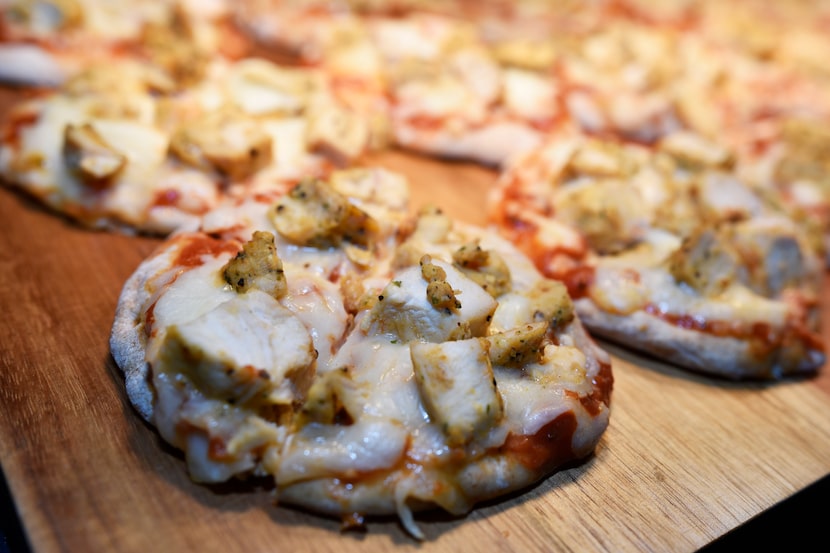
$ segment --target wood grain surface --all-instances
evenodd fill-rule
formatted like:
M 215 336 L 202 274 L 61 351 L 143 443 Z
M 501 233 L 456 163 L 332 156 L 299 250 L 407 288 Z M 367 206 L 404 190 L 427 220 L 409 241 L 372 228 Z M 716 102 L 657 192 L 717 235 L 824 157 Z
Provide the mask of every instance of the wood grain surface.
M 815 378 L 763 384 L 737 384 L 693 375 L 604 343 L 613 355 L 614 387 L 610 425 L 592 459 L 561 471 L 523 493 L 483 505 L 460 519 L 432 513 L 418 518 L 427 540 L 418 544 L 393 520 L 370 520 L 365 531 L 341 531 L 338 521 L 275 505 L 269 490 L 256 483 L 207 487 L 189 481 L 181 455 L 164 445 L 155 431 L 139 419 L 126 398 L 122 378 L 108 351 L 108 334 L 122 283 L 159 240 L 87 231 L 44 210 L 20 194 L 3 188 L 0 192 L 0 426 L 0 461 L 29 542 L 36 552 L 321 552 L 442 551 L 480 550 L 510 552 L 593 551 L 693 551 L 830 472 L 830 373 L 825 369 Z M 496 173 L 472 165 L 448 163 L 392 152 L 372 160 L 410 175 L 416 207 L 433 201 L 455 216 L 476 224 L 484 221 L 485 194 Z M 825 343 L 830 335 L 830 293 L 824 293 Z

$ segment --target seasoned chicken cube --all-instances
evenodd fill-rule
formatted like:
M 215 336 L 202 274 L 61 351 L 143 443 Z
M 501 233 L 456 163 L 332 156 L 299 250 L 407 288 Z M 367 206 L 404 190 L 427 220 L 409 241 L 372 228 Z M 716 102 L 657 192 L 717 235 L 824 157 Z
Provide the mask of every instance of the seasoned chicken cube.
M 79 27 L 84 23 L 84 15 L 82 7 L 77 0 L 51 0 L 47 2 L 13 1 L 4 3 L 4 9 L 9 10 L 5 17 L 19 25 L 25 25 L 36 31 L 47 33 L 52 33 Z
M 277 254 L 274 235 L 270 232 L 260 231 L 255 231 L 251 240 L 243 245 L 243 249 L 223 268 L 223 278 L 232 286 L 236 292 L 243 293 L 251 289 L 258 289 L 278 299 L 286 293 L 287 285 L 283 269 L 283 264 Z
M 412 266 L 398 271 L 380 294 L 377 301 L 362 324 L 365 331 L 391 334 L 401 341 L 408 342 L 413 340 L 439 342 L 486 335 L 490 320 L 498 304 L 485 290 L 450 264 L 435 260 L 433 264 L 444 271 L 447 282 L 455 297 L 463 297 L 460 308 L 437 308 L 427 296 L 428 281 L 423 277 L 421 267 Z
M 568 324 L 574 319 L 574 306 L 566 287 L 561 281 L 545 279 L 536 283 L 525 295 L 531 300 L 534 309 L 533 322 L 546 321 L 554 327 L 560 327 Z
M 172 16 L 165 22 L 154 22 L 144 26 L 142 34 L 142 45 L 146 55 L 154 65 L 162 69 L 176 82 L 184 86 L 194 85 L 203 78 L 209 64 L 209 56 L 194 43 L 193 29 L 190 24 L 188 17 L 179 10 L 173 10 Z
M 576 150 L 570 160 L 566 169 L 569 176 L 612 177 L 619 177 L 624 178 L 633 174 L 637 166 L 636 160 L 632 157 L 634 150 L 624 150 L 619 146 L 611 142 L 605 142 L 593 140 L 584 144 Z
M 410 191 L 408 181 L 404 175 L 380 167 L 364 168 L 359 166 L 333 171 L 329 177 L 328 182 L 334 190 L 355 200 L 371 214 L 375 209 L 388 214 L 390 209 L 396 212 L 408 212 Z
M 605 178 L 582 181 L 570 185 L 562 191 L 556 202 L 555 209 L 558 218 L 580 230 L 587 239 L 592 248 L 601 254 L 614 254 L 629 247 L 641 239 L 650 222 L 644 201 L 640 194 L 625 181 Z
M 301 421 L 298 425 L 303 426 L 310 422 L 325 424 L 336 424 L 349 425 L 355 420 L 349 409 L 348 401 L 359 391 L 357 385 L 353 382 L 348 368 L 344 367 L 319 375 L 309 390 L 305 401 L 300 412 Z
M 183 162 L 198 168 L 213 170 L 220 176 L 235 180 L 242 180 L 252 175 L 270 163 L 272 156 L 272 138 L 252 119 L 232 110 L 225 110 L 215 112 L 201 119 L 187 123 L 179 128 L 171 138 L 170 151 Z
M 312 110 L 309 119 L 306 141 L 311 151 L 320 153 L 328 158 L 337 166 L 344 166 L 362 154 L 368 147 L 370 139 L 370 130 L 366 121 L 348 110 L 331 105 L 327 105 Z
M 281 66 L 261 58 L 248 58 L 235 64 L 229 78 L 228 85 L 236 105 L 249 115 L 297 115 L 305 111 L 313 98 L 321 93 L 322 88 L 321 75 L 307 69 Z
M 323 247 L 338 245 L 345 241 L 361 246 L 369 246 L 372 238 L 378 232 L 378 223 L 367 214 L 350 202 L 348 198 L 337 192 L 324 181 L 317 179 L 306 179 L 293 188 L 290 193 L 280 200 L 270 214 L 272 222 L 279 233 L 296 244 Z
M 811 253 L 805 237 L 799 235 L 794 223 L 788 218 L 767 217 L 746 220 L 735 224 L 732 242 L 744 261 L 744 265 L 750 269 L 749 284 L 754 291 L 766 297 L 777 298 L 787 287 L 811 285 L 817 291 L 821 278 L 820 262 Z
M 499 42 L 493 48 L 493 54 L 498 62 L 502 65 L 537 71 L 545 71 L 552 66 L 557 56 L 555 44 L 550 40 L 513 38 Z
M 235 294 L 227 301 L 193 319 L 169 327 L 159 346 L 159 358 L 166 371 L 182 373 L 206 396 L 246 406 L 287 405 L 303 399 L 314 375 L 316 354 L 311 335 L 299 319 L 289 310 L 281 305 L 271 296 L 257 290 L 252 290 L 245 294 Z
M 479 339 L 485 342 L 489 357 L 493 365 L 516 367 L 521 367 L 531 363 L 538 363 L 544 354 L 544 347 L 543 342 L 551 325 L 546 321 L 526 325 L 501 332 Z
M 470 278 L 479 284 L 495 298 L 510 291 L 512 284 L 510 271 L 502 257 L 496 252 L 485 250 L 475 241 L 464 245 L 453 254 L 453 260 L 456 266 Z
M 679 131 L 668 135 L 662 139 L 658 145 L 660 150 L 670 155 L 682 165 L 692 168 L 722 168 L 727 169 L 733 165 L 734 159 L 730 151 L 718 144 L 707 139 L 703 135 L 690 131 Z
M 427 206 L 420 211 L 412 233 L 397 250 L 393 264 L 397 269 L 417 264 L 424 254 L 426 245 L 440 243 L 446 239 L 452 229 L 452 220 L 438 208 L 434 206 Z
M 446 280 L 446 273 L 440 266 L 433 264 L 430 256 L 424 255 L 420 261 L 421 273 L 424 279 L 428 282 L 426 291 L 428 302 L 437 309 L 443 309 L 448 313 L 461 308 L 461 302 L 455 297 L 455 292 L 452 287 Z
M 502 399 L 498 391 L 486 347 L 477 339 L 439 343 L 413 343 L 410 348 L 415 379 L 424 407 L 433 423 L 440 426 L 451 446 L 461 446 L 481 437 L 503 417 L 504 412 Z
M 63 154 L 65 162 L 69 169 L 78 175 L 86 185 L 98 189 L 103 189 L 109 186 L 114 178 L 123 168 L 127 162 L 127 157 L 110 146 L 90 124 L 76 125 L 69 124 L 65 127 L 64 132 Z
M 675 280 L 686 284 L 705 296 L 716 296 L 736 282 L 748 283 L 748 277 L 739 252 L 734 247 L 724 226 L 717 229 L 700 228 L 685 239 L 680 248 L 674 251 L 667 260 L 668 267 Z

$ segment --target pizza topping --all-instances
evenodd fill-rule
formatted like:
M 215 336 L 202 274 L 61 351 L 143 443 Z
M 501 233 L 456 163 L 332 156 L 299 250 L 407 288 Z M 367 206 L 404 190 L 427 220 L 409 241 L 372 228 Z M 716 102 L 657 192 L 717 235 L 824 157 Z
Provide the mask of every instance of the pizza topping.
M 646 210 L 647 205 L 636 189 L 625 180 L 606 178 L 598 178 L 574 181 L 561 190 L 555 205 L 556 213 L 560 220 L 580 230 L 592 248 L 600 254 L 611 254 L 624 250 L 642 239 L 643 234 L 649 223 L 649 215 Z
M 448 312 L 461 308 L 461 303 L 455 296 L 455 292 L 452 287 L 446 280 L 446 272 L 440 267 L 434 264 L 429 256 L 425 254 L 420 261 L 421 273 L 424 279 L 428 282 L 426 292 L 428 302 L 437 309 L 443 309 Z
M 426 250 L 428 244 L 437 244 L 443 242 L 447 237 L 452 228 L 452 220 L 438 208 L 434 206 L 428 206 L 421 209 L 412 232 L 396 251 L 394 267 L 405 267 L 419 263 Z
M 225 281 L 229 283 L 236 292 L 243 293 L 252 289 L 258 289 L 278 299 L 286 293 L 287 287 L 282 261 L 278 257 L 273 233 L 255 230 L 252 240 L 244 244 L 242 250 L 224 267 L 223 274 Z
M 107 143 L 95 129 L 92 125 L 87 123 L 82 125 L 67 125 L 64 130 L 63 154 L 65 162 L 70 169 L 81 177 L 84 183 L 93 188 L 106 188 L 113 177 L 121 171 L 127 162 L 127 158 Z
M 47 1 L 16 1 L 7 6 L 9 20 L 16 25 L 24 25 L 35 34 L 47 34 L 80 26 L 83 19 L 83 12 L 77 0 L 51 0 Z
M 312 110 L 310 114 L 306 139 L 311 151 L 318 152 L 331 159 L 337 166 L 344 166 L 359 156 L 367 147 L 370 141 L 370 131 L 366 120 L 347 110 L 333 105 L 327 105 Z
M 353 423 L 355 416 L 349 412 L 349 406 L 345 403 L 359 391 L 357 385 L 351 378 L 348 367 L 338 369 L 319 374 L 310 388 L 306 398 L 299 413 L 300 417 L 296 423 L 301 426 L 310 423 L 316 423 L 332 425 L 348 425 Z
M 287 196 L 278 201 L 274 209 L 270 214 L 275 227 L 282 236 L 297 244 L 320 247 L 335 246 L 347 241 L 362 247 L 369 246 L 373 236 L 378 230 L 377 222 L 322 180 L 316 179 L 305 179 L 292 189 Z
M 569 161 L 567 168 L 568 172 L 576 176 L 607 177 L 628 177 L 635 171 L 637 166 L 632 155 L 635 150 L 626 150 L 610 141 L 588 140 L 581 144 Z
M 181 9 L 174 9 L 171 14 L 170 20 L 162 22 L 150 22 L 143 28 L 141 46 L 147 56 L 153 64 L 161 69 L 182 87 L 197 83 L 204 75 L 209 63 L 209 56 L 199 48 L 193 38 L 193 32 L 185 15 L 181 13 Z
M 220 177 L 240 180 L 251 176 L 270 162 L 272 155 L 272 138 L 253 120 L 233 111 L 216 111 L 200 119 L 186 123 L 175 132 L 170 143 L 170 151 L 182 161 L 192 166 L 215 171 Z
M 739 254 L 725 235 L 725 230 L 710 229 L 703 227 L 685 239 L 679 249 L 675 251 L 667 261 L 669 270 L 677 281 L 687 284 L 705 296 L 717 296 L 736 281 L 745 282 L 747 277 Z
M 732 240 L 736 249 L 740 252 L 743 263 L 748 269 L 748 286 L 757 293 L 769 298 L 780 298 L 786 289 L 799 289 L 806 295 L 817 293 L 820 287 L 820 279 L 821 269 L 816 258 L 811 255 L 808 239 L 801 233 L 791 220 L 780 217 L 766 217 L 737 222 Z
M 313 97 L 321 92 L 322 84 L 318 74 L 299 68 L 282 67 L 263 59 L 253 58 L 239 61 L 234 66 L 229 77 L 229 88 L 236 105 L 249 115 L 276 115 L 287 116 L 299 114 L 306 110 Z
M 496 333 L 481 339 L 486 341 L 489 358 L 494 365 L 520 368 L 530 364 L 540 362 L 544 353 L 543 342 L 550 327 L 550 321 L 541 321 L 520 327 L 513 328 L 503 332 Z
M 160 369 L 169 371 L 173 370 L 187 377 L 201 392 L 209 397 L 225 400 L 236 405 L 289 404 L 304 397 L 314 372 L 315 349 L 308 331 L 299 319 L 270 296 L 257 290 L 252 290 L 244 294 L 235 294 L 215 307 L 194 318 L 168 326 L 159 344 Z M 293 344 L 289 349 L 282 346 L 287 343 Z
M 552 40 L 542 40 L 515 38 L 515 39 L 499 41 L 493 48 L 493 53 L 497 61 L 501 64 L 516 67 L 527 70 L 542 71 L 549 69 L 557 58 L 556 46 Z
M 660 150 L 670 154 L 683 165 L 695 168 L 707 167 L 728 169 L 734 162 L 734 157 L 729 150 L 707 139 L 703 135 L 689 131 L 678 131 L 670 134 L 662 139 L 659 143 Z
M 429 260 L 424 263 L 425 269 L 413 265 L 396 272 L 378 296 L 378 301 L 362 324 L 364 329 L 379 333 L 390 334 L 397 340 L 408 342 L 414 340 L 437 342 L 456 340 L 485 335 L 491 318 L 498 304 L 492 297 L 477 284 L 451 265 L 440 260 Z M 423 270 L 434 277 L 443 290 L 434 290 L 431 298 L 427 291 L 430 283 L 424 276 Z M 454 298 L 459 295 L 464 297 L 463 305 Z M 437 309 L 433 299 L 443 306 Z M 444 273 L 444 277 L 440 278 L 439 270 Z
M 576 316 L 573 303 L 565 285 L 560 281 L 548 279 L 544 279 L 537 282 L 526 294 L 532 302 L 534 312 L 532 321 L 544 321 L 549 323 L 555 328 L 564 326 L 570 323 Z
M 446 435 L 450 446 L 462 445 L 480 437 L 491 429 L 503 415 L 503 403 L 497 389 L 486 346 L 476 339 L 439 343 L 414 343 L 410 346 L 414 375 L 422 401 L 432 423 L 438 425 Z
M 453 253 L 453 262 L 466 275 L 487 290 L 493 297 L 497 297 L 509 291 L 512 283 L 509 269 L 503 258 L 495 252 L 484 250 L 478 242 L 471 242 L 463 246 Z

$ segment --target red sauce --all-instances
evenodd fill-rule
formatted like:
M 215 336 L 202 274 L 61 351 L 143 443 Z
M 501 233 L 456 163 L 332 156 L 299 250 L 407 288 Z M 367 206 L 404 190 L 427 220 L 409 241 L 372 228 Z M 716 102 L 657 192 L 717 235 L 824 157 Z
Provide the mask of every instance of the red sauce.
M 524 466 L 535 473 L 546 472 L 576 457 L 571 446 L 574 433 L 577 427 L 577 420 L 572 410 L 564 413 L 543 427 L 535 435 L 508 435 L 504 445 L 498 449 L 500 453 L 508 454 L 513 457 Z
M 158 206 L 175 206 L 179 203 L 181 196 L 180 192 L 176 190 L 170 189 L 166 189 L 158 192 L 155 197 L 153 205 Z
M 588 291 L 594 281 L 595 273 L 594 268 L 586 266 L 577 266 L 563 275 L 559 275 L 560 279 L 565 285 L 571 298 L 575 300 L 584 297 L 588 295 Z
M 208 452 L 208 458 L 215 461 L 232 460 L 234 456 L 228 452 L 224 439 L 217 437 L 211 437 L 209 441 Z
M 408 121 L 410 125 L 416 128 L 424 130 L 439 130 L 445 126 L 447 120 L 437 117 L 433 117 L 422 115 L 409 118 Z
M 602 362 L 600 365 L 600 370 L 593 381 L 594 387 L 592 393 L 586 396 L 579 397 L 579 401 L 590 415 L 595 416 L 599 414 L 603 409 L 610 406 L 611 393 L 613 388 L 613 373 L 611 369 L 611 364 Z
M 20 144 L 20 134 L 22 129 L 36 123 L 39 118 L 39 114 L 35 110 L 29 109 L 18 109 L 11 112 L 6 123 L 3 127 L 2 142 L 12 148 L 19 148 Z
M 746 324 L 739 321 L 734 322 L 719 320 L 704 319 L 664 312 L 652 304 L 645 305 L 645 311 L 651 315 L 677 327 L 722 338 L 731 338 L 748 341 L 753 353 L 758 360 L 769 356 L 771 352 L 783 346 L 792 347 L 800 344 L 802 348 L 823 351 L 824 347 L 821 336 L 809 329 L 805 324 L 791 321 L 783 329 L 775 329 L 767 323 L 759 322 Z
M 228 253 L 235 254 L 239 251 L 240 247 L 238 243 L 234 241 L 216 239 L 205 235 L 193 235 L 187 237 L 185 245 L 180 251 L 178 256 L 174 261 L 174 265 L 186 267 L 195 267 L 201 265 L 203 256 L 207 255 L 215 257 L 223 253 Z
M 144 322 L 144 329 L 145 333 L 148 337 L 152 335 L 152 331 L 155 319 L 154 314 L 154 310 L 156 303 L 154 302 L 147 310 L 145 313 Z

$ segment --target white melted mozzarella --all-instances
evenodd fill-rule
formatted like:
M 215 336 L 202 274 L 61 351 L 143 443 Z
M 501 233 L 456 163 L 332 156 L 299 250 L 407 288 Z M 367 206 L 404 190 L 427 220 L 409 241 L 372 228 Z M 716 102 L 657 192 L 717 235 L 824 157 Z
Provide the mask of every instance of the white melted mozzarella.
M 347 426 L 315 425 L 307 425 L 297 434 L 293 435 L 283 454 L 281 462 L 275 476 L 277 483 L 283 485 L 296 481 L 317 478 L 335 477 L 353 471 L 364 472 L 391 467 L 402 459 L 407 444 L 408 432 L 406 428 L 398 424 L 381 420 L 371 420 Z

